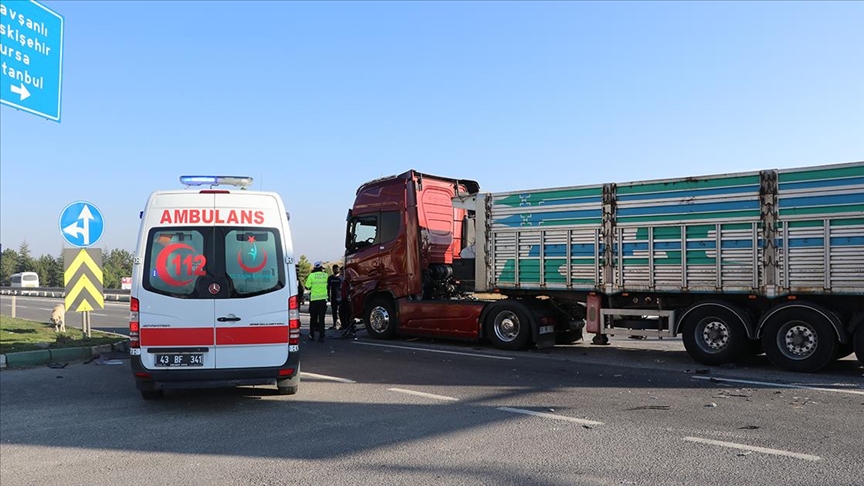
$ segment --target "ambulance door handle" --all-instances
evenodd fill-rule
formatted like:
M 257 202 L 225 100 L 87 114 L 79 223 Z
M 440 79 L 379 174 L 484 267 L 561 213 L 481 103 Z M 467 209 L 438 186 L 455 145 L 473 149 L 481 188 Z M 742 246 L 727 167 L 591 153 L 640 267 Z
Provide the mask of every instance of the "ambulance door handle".
M 231 314 L 227 315 L 229 316 L 218 317 L 217 320 L 219 322 L 234 322 L 239 321 L 242 319 Z

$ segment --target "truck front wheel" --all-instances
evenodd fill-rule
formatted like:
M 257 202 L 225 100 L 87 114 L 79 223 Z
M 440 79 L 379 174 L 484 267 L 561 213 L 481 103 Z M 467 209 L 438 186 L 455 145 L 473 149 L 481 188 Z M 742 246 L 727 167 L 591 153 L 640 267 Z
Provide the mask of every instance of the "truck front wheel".
M 367 304 L 364 314 L 364 322 L 367 333 L 372 337 L 378 339 L 392 339 L 396 334 L 397 318 L 395 314 L 393 301 L 388 298 L 380 297 L 372 300 Z
M 511 350 L 525 349 L 530 343 L 532 332 L 531 323 L 527 313 L 521 305 L 505 302 L 494 303 L 485 319 L 485 333 L 494 346 L 500 349 Z

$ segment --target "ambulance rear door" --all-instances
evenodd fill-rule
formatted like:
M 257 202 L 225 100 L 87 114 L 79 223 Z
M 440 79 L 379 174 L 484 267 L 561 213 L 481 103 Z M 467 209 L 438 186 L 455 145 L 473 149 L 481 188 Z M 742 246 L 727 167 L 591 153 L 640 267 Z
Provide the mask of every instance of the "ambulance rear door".
M 273 193 L 234 193 L 230 194 L 216 194 L 215 207 L 219 218 L 214 232 L 218 267 L 223 269 L 230 287 L 228 297 L 215 300 L 215 351 L 217 368 L 279 367 L 287 361 L 289 349 L 289 299 L 292 295 L 286 268 L 286 248 L 284 234 L 287 230 L 287 220 L 281 200 Z
M 141 363 L 148 369 L 173 370 L 211 369 L 216 367 L 214 350 L 215 336 L 214 301 L 210 291 L 213 247 L 212 225 L 202 225 L 202 214 L 212 210 L 213 197 L 209 195 L 168 193 L 155 196 L 148 207 L 142 269 L 139 275 L 141 283 L 137 296 L 139 302 Z

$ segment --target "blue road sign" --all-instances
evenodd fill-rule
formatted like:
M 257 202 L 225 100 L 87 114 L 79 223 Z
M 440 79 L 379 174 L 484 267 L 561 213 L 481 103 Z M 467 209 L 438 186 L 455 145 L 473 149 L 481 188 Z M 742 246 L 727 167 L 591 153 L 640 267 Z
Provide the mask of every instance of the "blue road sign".
M 61 214 L 59 223 L 62 236 L 71 245 L 77 247 L 88 247 L 93 245 L 102 237 L 104 230 L 104 220 L 101 212 L 94 204 L 84 201 L 76 201 L 66 206 Z
M 64 20 L 62 16 L 35 1 L 0 0 L 0 70 L 0 103 L 8 105 L 59 122 L 60 118 Z

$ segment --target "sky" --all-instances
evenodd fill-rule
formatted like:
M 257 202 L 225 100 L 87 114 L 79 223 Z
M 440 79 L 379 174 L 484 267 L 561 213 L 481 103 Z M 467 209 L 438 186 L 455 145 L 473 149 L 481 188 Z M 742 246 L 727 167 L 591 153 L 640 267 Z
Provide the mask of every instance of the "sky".
M 477 180 L 482 191 L 501 192 L 864 161 L 864 2 L 516 2 L 289 2 L 45 1 L 40 3 L 64 16 L 62 115 L 59 123 L 0 105 L 0 244 L 17 250 L 25 241 L 33 256 L 60 254 L 64 245 L 59 223 L 61 211 L 72 201 L 88 200 L 103 212 L 105 234 L 95 247 L 135 251 L 140 213 L 151 191 L 179 188 L 182 174 L 252 175 L 252 188 L 279 192 L 290 212 L 295 252 L 312 260 L 338 260 L 343 253 L 345 220 L 357 188 L 366 181 L 412 169 L 443 176 Z

